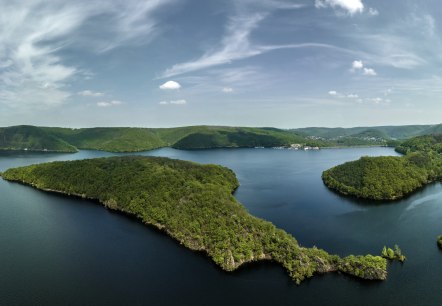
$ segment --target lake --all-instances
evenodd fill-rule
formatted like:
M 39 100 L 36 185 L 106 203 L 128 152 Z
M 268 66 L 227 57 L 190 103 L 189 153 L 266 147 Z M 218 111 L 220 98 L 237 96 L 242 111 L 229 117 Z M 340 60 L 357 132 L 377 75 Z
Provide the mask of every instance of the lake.
M 406 199 L 394 203 L 361 201 L 338 195 L 324 187 L 320 173 L 332 166 L 364 156 L 397 155 L 392 148 L 359 148 L 306 151 L 264 149 L 228 149 L 185 151 L 164 148 L 137 154 L 168 157 L 205 163 L 221 164 L 234 170 L 241 184 L 234 196 L 254 215 L 266 219 L 293 235 L 305 247 L 317 246 L 337 255 L 380 253 L 383 246 L 398 244 L 407 258 L 406 263 L 390 263 L 388 280 L 383 282 L 364 281 L 335 273 L 314 277 L 297 286 L 280 265 L 269 263 L 257 263 L 246 266 L 232 273 L 224 272 L 203 255 L 186 249 L 164 234 L 123 215 L 109 211 L 93 202 L 39 191 L 29 187 L 0 180 L 0 304 L 82 304 L 123 305 L 138 304 L 161 305 L 290 305 L 298 304 L 357 305 L 389 304 L 412 305 L 440 305 L 442 298 L 442 253 L 436 246 L 436 236 L 442 233 L 442 188 L 440 183 L 429 185 Z M 73 154 L 35 153 L 0 153 L 0 171 L 13 167 L 58 160 L 68 160 L 123 155 L 96 151 L 81 151 Z

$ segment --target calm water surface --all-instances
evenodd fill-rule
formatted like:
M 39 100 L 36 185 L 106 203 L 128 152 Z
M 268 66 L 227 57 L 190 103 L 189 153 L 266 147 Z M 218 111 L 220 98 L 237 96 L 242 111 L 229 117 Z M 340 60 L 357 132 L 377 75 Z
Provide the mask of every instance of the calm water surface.
M 185 249 L 165 235 L 124 216 L 111 212 L 92 202 L 41 192 L 25 186 L 0 180 L 0 304 L 89 304 L 210 305 L 292 305 L 296 304 L 359 305 L 440 305 L 442 298 L 442 252 L 438 250 L 435 241 L 437 235 L 442 234 L 442 188 L 440 184 L 430 185 L 410 197 L 393 204 L 381 203 L 376 205 L 340 196 L 326 189 L 320 178 L 322 171 L 332 166 L 367 155 L 396 155 L 391 148 L 364 148 L 314 151 L 310 152 L 266 149 L 226 149 L 202 151 L 182 151 L 166 148 L 140 154 L 160 156 L 224 165 L 235 171 L 241 184 L 235 195 L 253 215 L 267 219 L 293 235 L 305 246 L 317 246 L 339 255 L 379 253 L 384 245 L 399 244 L 408 259 L 404 265 L 398 263 L 390 264 L 388 281 L 381 282 L 362 281 L 338 274 L 317 276 L 297 286 L 277 264 L 259 263 L 244 267 L 233 273 L 224 273 L 204 256 Z M 117 155 L 98 151 L 82 151 L 75 154 L 0 153 L 0 171 L 12 167 L 57 160 L 68 160 Z

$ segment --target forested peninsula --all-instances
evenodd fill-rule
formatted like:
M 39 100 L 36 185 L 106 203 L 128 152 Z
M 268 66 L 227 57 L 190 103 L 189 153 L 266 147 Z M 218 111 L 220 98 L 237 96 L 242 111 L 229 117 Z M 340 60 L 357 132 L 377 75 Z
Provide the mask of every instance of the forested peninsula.
M 379 200 L 396 200 L 404 197 L 419 188 L 429 183 L 442 180 L 442 134 L 435 134 L 416 137 L 406 141 L 396 148 L 395 150 L 405 155 L 398 157 L 363 157 L 359 160 L 345 163 L 332 168 L 323 172 L 322 178 L 326 186 L 343 194 L 366 199 Z
M 251 216 L 243 206 L 234 198 L 233 192 L 240 185 L 234 173 L 229 169 L 215 165 L 202 165 L 191 162 L 155 157 L 127 156 L 63 162 L 55 162 L 10 169 L 1 174 L 4 179 L 30 185 L 38 189 L 96 200 L 108 208 L 134 216 L 146 224 L 151 225 L 163 231 L 189 249 L 204 252 L 219 266 L 226 271 L 232 271 L 246 263 L 263 260 L 270 260 L 278 263 L 286 269 L 292 279 L 297 283 L 316 274 L 338 271 L 364 279 L 377 280 L 387 279 L 386 260 L 379 256 L 349 256 L 342 258 L 315 247 L 307 248 L 300 246 L 294 237 L 264 220 Z

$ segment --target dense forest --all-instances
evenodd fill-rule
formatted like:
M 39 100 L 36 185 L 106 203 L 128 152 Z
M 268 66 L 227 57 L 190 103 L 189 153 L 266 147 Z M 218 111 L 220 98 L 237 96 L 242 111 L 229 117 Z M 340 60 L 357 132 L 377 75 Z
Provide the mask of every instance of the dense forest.
M 421 136 L 406 141 L 396 148 L 397 151 L 406 155 L 398 157 L 363 157 L 359 160 L 345 163 L 323 172 L 322 178 L 325 184 L 330 188 L 338 191 L 343 194 L 350 195 L 362 198 L 378 200 L 395 200 L 401 198 L 426 184 L 442 179 L 442 158 L 441 154 L 442 142 L 442 134 Z
M 347 128 L 335 128 L 313 127 L 294 129 L 292 130 L 306 136 L 313 136 L 328 139 L 335 139 L 349 137 L 354 137 L 358 135 L 366 135 L 372 137 L 382 138 L 386 140 L 392 139 L 401 140 L 407 139 L 418 136 L 441 133 L 442 131 L 442 125 L 416 125 L 394 126 L 359 127 Z
M 16 126 L 18 127 L 0 128 L 0 150 L 38 150 L 68 152 L 74 152 L 80 149 L 102 150 L 112 152 L 136 152 L 155 149 L 162 147 L 172 147 L 180 149 L 197 149 L 239 147 L 263 147 L 288 146 L 295 143 L 313 146 L 331 146 L 326 142 L 307 139 L 295 132 L 272 128 L 225 127 L 209 126 L 198 126 L 171 128 L 85 128 L 80 129 L 24 126 Z
M 261 260 L 272 260 L 282 265 L 297 283 L 317 273 L 340 271 L 365 279 L 385 279 L 387 274 L 386 269 L 386 260 L 379 256 L 350 256 L 343 258 L 329 254 L 322 249 L 301 247 L 291 235 L 276 227 L 271 223 L 250 215 L 242 205 L 234 198 L 233 193 L 239 184 L 234 173 L 229 169 L 215 165 L 205 165 L 184 161 L 155 157 L 130 156 L 63 162 L 55 162 L 10 169 L 1 174 L 4 179 L 28 184 L 40 189 L 97 200 L 108 208 L 135 216 L 143 222 L 154 226 L 164 231 L 190 249 L 206 252 L 209 257 L 224 270 L 231 271 L 245 263 Z
M 82 128 L 78 129 L 49 127 L 18 126 L 6 128 L 0 128 L 0 150 L 20 150 L 43 151 L 74 152 L 81 149 L 101 150 L 112 152 L 136 152 L 155 149 L 162 147 L 173 147 L 179 149 L 199 149 L 222 148 L 255 147 L 287 147 L 294 143 L 306 146 L 330 147 L 339 146 L 362 146 L 371 145 L 380 146 L 391 145 L 392 140 L 385 135 L 374 130 L 369 130 L 345 137 L 330 139 L 312 136 L 301 132 L 271 128 L 231 127 L 213 126 L 195 126 L 171 128 L 127 128 L 123 127 L 103 128 Z
M 17 127 L 0 128 L 0 150 L 19 150 L 42 151 L 71 152 L 76 152 L 77 148 L 58 137 L 51 134 L 40 128 L 31 126 L 15 126 Z
M 403 154 L 407 154 L 411 152 L 421 151 L 424 152 L 431 152 L 442 153 L 442 134 L 432 134 L 430 135 L 425 135 L 413 138 L 410 139 L 402 143 L 396 147 L 396 151 Z

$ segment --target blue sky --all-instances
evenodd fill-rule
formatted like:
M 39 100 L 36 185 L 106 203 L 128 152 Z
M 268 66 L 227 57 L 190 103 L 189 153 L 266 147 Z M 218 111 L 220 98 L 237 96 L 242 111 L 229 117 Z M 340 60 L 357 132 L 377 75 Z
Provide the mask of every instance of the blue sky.
M 439 123 L 442 116 L 442 51 L 441 26 L 437 16 L 442 16 L 442 4 L 436 0 L 415 1 L 407 0 L 267 0 L 263 1 L 249 0 L 50 0 L 0 0 L 0 126 L 23 124 L 80 127 L 103 126 L 132 126 L 161 127 L 208 124 L 215 125 L 295 127 L 314 126 L 353 126 Z

